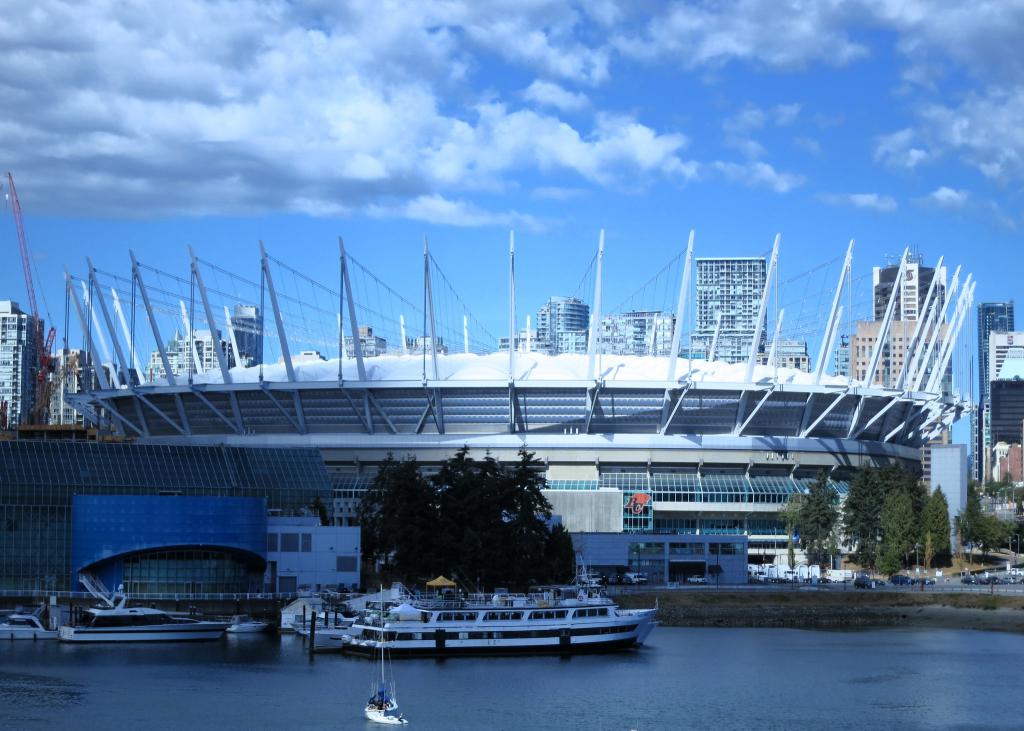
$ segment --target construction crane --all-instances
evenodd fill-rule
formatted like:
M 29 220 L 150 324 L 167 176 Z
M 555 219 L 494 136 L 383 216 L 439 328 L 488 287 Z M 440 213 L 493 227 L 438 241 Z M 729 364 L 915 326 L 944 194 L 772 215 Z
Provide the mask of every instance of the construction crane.
M 29 415 L 29 424 L 45 424 L 51 385 L 50 374 L 52 370 L 53 360 L 52 352 L 56 336 L 56 329 L 51 326 L 44 340 L 43 333 L 43 321 L 39 314 L 33 281 L 31 260 L 23 225 L 21 209 L 12 174 L 8 171 L 7 178 L 12 210 L 14 218 L 30 309 L 33 321 L 37 358 L 35 366 L 35 396 L 34 403 Z

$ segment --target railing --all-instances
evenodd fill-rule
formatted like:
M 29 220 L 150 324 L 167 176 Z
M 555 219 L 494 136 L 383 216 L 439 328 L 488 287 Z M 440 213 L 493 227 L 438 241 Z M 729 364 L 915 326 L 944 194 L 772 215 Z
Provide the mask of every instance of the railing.
M 139 602 L 143 601 L 158 600 L 190 601 L 194 600 L 211 601 L 274 600 L 292 600 L 304 595 L 296 592 L 294 593 L 139 593 L 129 595 L 129 601 Z M 19 598 L 36 598 L 45 599 L 49 597 L 56 597 L 60 599 L 96 599 L 90 592 L 55 591 L 40 589 L 0 589 L 0 597 Z

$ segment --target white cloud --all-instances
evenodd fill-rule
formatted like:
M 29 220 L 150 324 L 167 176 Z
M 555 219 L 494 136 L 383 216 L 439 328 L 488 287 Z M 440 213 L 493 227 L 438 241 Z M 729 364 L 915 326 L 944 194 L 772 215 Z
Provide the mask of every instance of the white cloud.
M 781 104 L 777 105 L 773 108 L 773 112 L 775 124 L 782 126 L 787 126 L 795 122 L 803 106 L 797 103 Z
M 513 211 L 500 212 L 488 211 L 464 200 L 450 200 L 436 194 L 420 196 L 396 207 L 374 206 L 369 211 L 371 215 L 382 217 L 396 216 L 433 224 L 463 227 L 486 227 L 493 226 L 512 227 L 535 231 L 544 230 L 544 224 L 534 216 Z
M 894 212 L 898 207 L 896 200 L 890 196 L 873 193 L 853 193 L 835 194 L 825 193 L 818 196 L 820 200 L 831 205 L 850 206 L 885 213 Z
M 306 4 L 245 0 L 224 4 L 184 0 L 164 15 L 132 3 L 68 5 L 54 0 L 42 0 L 0 13 L 0 107 L 0 148 L 9 152 L 5 162 L 25 180 L 23 195 L 36 211 L 137 216 L 289 210 L 321 215 L 348 215 L 375 206 L 395 209 L 396 201 L 454 200 L 476 190 L 499 190 L 515 183 L 517 174 L 569 173 L 594 184 L 634 186 L 655 175 L 684 180 L 696 176 L 696 164 L 679 156 L 688 141 L 681 132 L 657 130 L 628 115 L 598 114 L 588 125 L 572 126 L 553 114 L 513 108 L 474 90 L 468 79 L 482 53 L 555 77 L 596 84 L 607 77 L 607 54 L 599 42 L 586 45 L 578 32 L 585 16 L 552 0 L 535 0 L 498 12 L 470 2 Z M 579 104 L 583 98 L 547 81 L 548 103 Z
M 967 190 L 959 190 L 945 186 L 941 186 L 928 195 L 928 199 L 932 202 L 940 206 L 950 208 L 960 208 L 967 204 L 969 197 Z
M 844 25 L 854 13 L 838 0 L 821 0 L 809 3 L 780 3 L 773 0 L 737 0 L 729 3 L 713 4 L 674 3 L 650 21 L 640 34 L 625 33 L 615 44 L 624 55 L 644 59 L 671 58 L 685 68 L 722 65 L 734 61 L 743 61 L 783 69 L 800 68 L 811 62 L 821 62 L 841 66 L 866 55 L 867 48 L 851 40 Z
M 541 80 L 535 80 L 523 93 L 524 98 L 530 101 L 566 112 L 574 112 L 582 110 L 589 106 L 589 101 L 586 95 L 576 92 L 571 92 L 556 84 Z
M 880 162 L 890 167 L 908 169 L 913 169 L 920 164 L 929 160 L 930 156 L 926 150 L 914 144 L 916 135 L 914 130 L 908 128 L 886 135 L 879 137 L 876 141 L 874 156 L 875 161 Z
M 793 140 L 794 146 L 816 156 L 821 154 L 822 150 L 821 145 L 816 139 L 808 137 L 798 137 Z
M 804 176 L 795 174 L 778 172 L 768 163 L 756 161 L 741 164 L 732 162 L 716 161 L 711 164 L 711 168 L 719 173 L 727 180 L 752 187 L 766 187 L 777 193 L 787 193 L 803 184 L 805 180 Z

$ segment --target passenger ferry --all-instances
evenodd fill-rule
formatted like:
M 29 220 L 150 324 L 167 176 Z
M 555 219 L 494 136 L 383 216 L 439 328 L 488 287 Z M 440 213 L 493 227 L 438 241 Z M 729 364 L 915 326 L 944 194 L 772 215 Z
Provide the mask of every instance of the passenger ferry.
M 655 609 L 621 609 L 599 589 L 579 585 L 525 594 L 497 593 L 488 597 L 483 595 L 428 597 L 405 596 L 402 603 L 372 620 L 354 623 L 351 634 L 343 637 L 339 650 L 372 657 L 381 642 L 392 655 L 527 654 L 550 653 L 560 654 L 620 650 L 642 645 L 656 624 Z

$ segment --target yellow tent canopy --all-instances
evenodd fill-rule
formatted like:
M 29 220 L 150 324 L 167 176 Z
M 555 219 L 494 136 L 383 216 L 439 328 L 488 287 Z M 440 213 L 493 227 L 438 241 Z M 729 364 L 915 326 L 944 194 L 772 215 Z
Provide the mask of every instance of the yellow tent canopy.
M 456 588 L 456 583 L 442 575 L 439 575 L 438 577 L 430 581 L 426 582 L 426 586 L 430 588 Z

